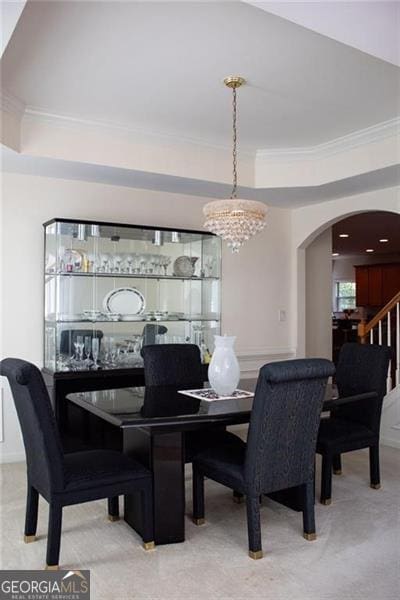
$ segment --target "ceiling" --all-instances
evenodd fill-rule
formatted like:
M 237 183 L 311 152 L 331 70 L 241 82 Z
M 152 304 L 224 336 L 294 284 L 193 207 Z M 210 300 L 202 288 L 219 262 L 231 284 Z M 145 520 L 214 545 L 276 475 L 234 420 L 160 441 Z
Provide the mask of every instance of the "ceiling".
M 335 224 L 332 228 L 332 244 L 334 252 L 338 252 L 341 257 L 354 256 L 354 255 L 363 256 L 370 254 L 371 256 L 382 255 L 394 255 L 398 254 L 400 259 L 400 215 L 392 213 L 377 211 L 355 215 L 345 219 Z M 365 253 L 366 248 L 374 249 L 374 253 Z M 349 238 L 340 238 L 339 234 L 348 234 Z M 378 239 L 388 239 L 388 243 L 380 243 Z
M 373 1 L 349 1 L 343 0 L 339 2 L 325 1 L 312 1 L 305 2 L 298 0 L 286 2 L 281 0 L 269 2 L 254 0 L 248 0 L 250 4 L 304 26 L 327 36 L 400 66 L 400 46 L 399 42 L 400 20 L 400 3 L 396 1 L 377 0 Z
M 248 4 L 240 2 L 35 2 L 27 3 L 1 61 L 2 87 L 32 108 L 54 114 L 126 125 L 139 131 L 183 137 L 208 143 L 229 144 L 231 139 L 231 99 L 221 81 L 225 75 L 242 74 L 249 82 L 239 93 L 239 142 L 248 150 L 313 146 L 399 116 L 400 68 Z
M 231 191 L 231 185 L 215 182 L 134 170 L 90 163 L 25 155 L 2 146 L 0 153 L 0 161 L 5 172 L 18 173 L 64 179 L 70 179 L 143 189 L 150 189 L 206 198 L 227 198 Z M 242 198 L 263 201 L 269 205 L 284 208 L 295 208 L 320 202 L 400 185 L 400 165 L 393 165 L 388 167 L 342 179 L 322 185 L 315 186 L 268 188 L 238 187 L 238 195 Z

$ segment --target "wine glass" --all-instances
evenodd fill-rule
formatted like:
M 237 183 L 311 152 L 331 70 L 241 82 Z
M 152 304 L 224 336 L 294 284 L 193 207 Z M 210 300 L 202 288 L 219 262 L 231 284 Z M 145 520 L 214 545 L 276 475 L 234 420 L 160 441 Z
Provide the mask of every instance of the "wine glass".
M 214 258 L 208 256 L 205 262 L 206 271 L 206 275 L 209 277 L 211 277 L 213 273 L 214 263 Z
M 84 349 L 85 357 L 87 365 L 90 365 L 91 361 L 90 357 L 91 351 L 92 341 L 92 337 L 90 336 L 85 336 L 84 339 Z
M 122 258 L 120 255 L 116 255 L 114 258 L 114 272 L 116 273 L 120 273 L 121 271 L 121 266 Z
M 76 359 L 78 363 L 82 363 L 83 353 L 84 343 L 84 339 L 82 335 L 78 335 L 75 340 L 74 345 L 76 352 Z
M 162 265 L 164 269 L 164 274 L 166 277 L 167 273 L 167 269 L 172 260 L 171 257 L 167 256 L 163 256 L 162 263 Z
M 132 267 L 133 257 L 130 255 L 129 254 L 126 258 L 126 262 L 128 266 L 127 271 L 130 274 L 132 274 Z
M 102 254 L 101 257 L 101 268 L 102 272 L 107 273 L 109 272 L 109 255 L 107 254 Z
M 98 369 L 98 365 L 97 362 L 99 354 L 99 340 L 97 337 L 93 337 L 92 340 L 92 353 L 94 364 L 94 369 Z

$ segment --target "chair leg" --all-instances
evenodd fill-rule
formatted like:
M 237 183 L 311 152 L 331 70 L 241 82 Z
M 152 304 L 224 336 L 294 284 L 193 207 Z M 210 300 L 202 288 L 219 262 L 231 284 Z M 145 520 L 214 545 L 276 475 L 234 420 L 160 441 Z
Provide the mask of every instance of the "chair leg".
M 321 491 L 320 502 L 325 505 L 331 504 L 332 486 L 332 456 L 323 453 L 322 458 L 321 485 Z
M 143 490 L 141 492 L 142 513 L 143 519 L 143 532 L 142 530 L 143 547 L 146 551 L 155 549 L 154 532 L 154 520 L 153 499 L 153 495 L 152 486 L 150 485 Z
M 246 496 L 247 518 L 248 532 L 249 554 L 250 558 L 255 559 L 260 559 L 263 557 L 261 537 L 260 510 L 260 504 L 258 496 L 253 497 L 248 495 Z
M 204 490 L 204 476 L 202 472 L 193 465 L 193 521 L 196 525 L 200 525 L 204 524 L 205 520 Z
M 119 519 L 119 498 L 120 497 L 116 496 L 114 497 L 108 498 L 108 519 L 112 522 L 118 521 Z
M 381 487 L 380 482 L 380 475 L 379 452 L 379 445 L 374 445 L 369 448 L 370 468 L 370 487 L 374 489 L 378 489 Z
M 35 542 L 36 536 L 38 513 L 38 504 L 39 496 L 37 490 L 32 486 L 28 483 L 27 493 L 26 512 L 25 524 L 24 533 L 24 539 L 25 543 Z
M 47 563 L 46 569 L 51 570 L 57 570 L 59 567 L 59 560 L 61 536 L 62 520 L 62 507 L 56 504 L 50 503 L 49 510 L 48 533 L 46 563 Z
M 341 455 L 339 454 L 333 456 L 333 473 L 336 475 L 340 475 L 342 474 L 342 470 Z
M 244 502 L 244 496 L 243 494 L 239 492 L 234 490 L 233 493 L 233 502 L 240 504 L 243 502 Z
M 311 481 L 303 486 L 304 491 L 303 508 L 303 537 L 309 541 L 316 540 L 315 514 L 314 503 L 314 481 Z

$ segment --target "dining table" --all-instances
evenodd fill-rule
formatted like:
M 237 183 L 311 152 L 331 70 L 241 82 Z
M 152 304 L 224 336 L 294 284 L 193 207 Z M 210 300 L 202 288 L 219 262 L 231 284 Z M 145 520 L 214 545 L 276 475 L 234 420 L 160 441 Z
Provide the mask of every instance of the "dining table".
M 133 457 L 151 470 L 153 477 L 155 542 L 160 545 L 185 541 L 185 435 L 194 431 L 203 431 L 205 441 L 209 430 L 250 423 L 253 396 L 229 399 L 206 400 L 184 395 L 176 386 L 147 386 L 71 393 L 66 396 L 68 404 L 79 410 L 83 416 L 83 437 L 85 441 L 99 447 L 116 449 Z M 140 534 L 142 530 L 141 499 L 133 495 L 124 497 L 124 520 Z M 323 406 L 324 413 L 347 402 L 368 398 L 372 394 L 365 394 L 340 398 L 336 387 L 328 383 Z M 296 495 L 288 491 L 273 494 L 272 498 L 296 510 L 301 510 Z M 242 379 L 238 388 L 254 393 L 257 379 Z

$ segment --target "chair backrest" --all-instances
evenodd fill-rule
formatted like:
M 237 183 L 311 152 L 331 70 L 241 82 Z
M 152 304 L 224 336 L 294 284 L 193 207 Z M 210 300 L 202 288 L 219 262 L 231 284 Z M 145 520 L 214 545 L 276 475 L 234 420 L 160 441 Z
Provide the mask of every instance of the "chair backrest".
M 156 344 L 156 335 L 162 335 L 166 334 L 168 330 L 166 326 L 163 325 L 150 323 L 145 325 L 143 329 L 142 336 L 142 346 L 151 345 Z
M 334 365 L 330 360 L 314 358 L 290 360 L 263 365 L 259 375 L 253 405 L 248 434 L 245 467 L 245 475 L 247 487 L 250 494 L 255 495 L 277 491 L 301 485 L 312 480 L 313 476 L 316 445 L 321 413 L 328 377 L 334 374 Z
M 202 387 L 204 378 L 202 371 L 200 351 L 197 345 L 190 344 L 161 344 L 157 345 L 148 345 L 142 348 L 141 352 L 144 360 L 144 373 L 146 385 L 174 385 L 189 389 L 194 388 Z
M 22 432 L 26 455 L 28 473 L 28 477 L 32 485 L 46 497 L 52 492 L 61 491 L 64 486 L 63 451 L 54 415 L 47 390 L 42 376 L 37 367 L 26 361 L 14 358 L 6 358 L 0 362 L 0 375 L 5 376 L 9 382 Z
M 351 421 L 365 426 L 375 433 L 379 435 L 382 404 L 386 391 L 386 383 L 389 365 L 392 355 L 391 349 L 387 346 L 352 343 L 342 345 L 339 356 L 336 374 L 336 381 L 338 388 L 339 396 L 344 397 L 367 392 L 376 392 L 376 398 L 344 405 L 332 412 L 333 416 Z

